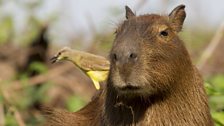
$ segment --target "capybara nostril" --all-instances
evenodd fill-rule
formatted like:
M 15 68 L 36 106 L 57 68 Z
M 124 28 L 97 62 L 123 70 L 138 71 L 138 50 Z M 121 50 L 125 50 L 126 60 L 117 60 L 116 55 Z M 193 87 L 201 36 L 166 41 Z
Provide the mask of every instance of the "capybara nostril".
M 112 53 L 111 57 L 113 61 L 117 61 L 118 59 L 118 57 L 116 53 Z
M 132 53 L 129 55 L 129 59 L 133 60 L 137 59 L 137 54 L 136 53 Z

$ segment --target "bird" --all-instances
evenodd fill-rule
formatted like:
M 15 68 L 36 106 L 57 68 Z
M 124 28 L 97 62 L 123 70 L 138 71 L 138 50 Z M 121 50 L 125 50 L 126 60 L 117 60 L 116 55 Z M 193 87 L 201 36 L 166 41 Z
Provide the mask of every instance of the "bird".
M 77 50 L 69 48 L 70 47 L 64 47 L 58 51 L 51 59 L 51 62 L 54 63 L 60 61 L 66 60 L 71 62 L 74 64 L 86 74 L 92 81 L 96 89 L 98 90 L 100 89 L 100 85 L 99 83 L 104 81 L 107 79 L 110 67 L 110 62 L 104 57 L 97 55 L 96 55 L 82 51 Z

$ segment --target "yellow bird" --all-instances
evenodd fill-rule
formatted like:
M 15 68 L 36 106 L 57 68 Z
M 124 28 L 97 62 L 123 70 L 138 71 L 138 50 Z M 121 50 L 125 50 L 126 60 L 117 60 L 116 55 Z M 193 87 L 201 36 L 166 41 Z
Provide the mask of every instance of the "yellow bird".
M 68 47 L 64 47 L 53 57 L 51 59 L 52 63 L 54 63 L 62 60 L 66 60 L 70 61 L 83 71 L 86 75 L 90 77 L 93 82 L 96 89 L 98 90 L 100 89 L 100 85 L 99 82 L 105 81 L 107 78 L 110 66 L 110 62 L 105 58 L 101 56 L 100 56 L 85 52 L 72 49 Z

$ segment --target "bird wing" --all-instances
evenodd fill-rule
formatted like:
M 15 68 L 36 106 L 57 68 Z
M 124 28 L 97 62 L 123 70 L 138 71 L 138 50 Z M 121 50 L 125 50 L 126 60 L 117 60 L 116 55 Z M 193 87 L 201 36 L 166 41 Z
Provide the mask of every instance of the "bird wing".
M 110 66 L 110 62 L 105 58 L 104 57 L 92 54 L 83 52 L 85 54 L 81 55 L 80 56 L 80 60 L 78 66 L 79 64 L 80 68 L 86 71 L 109 71 Z

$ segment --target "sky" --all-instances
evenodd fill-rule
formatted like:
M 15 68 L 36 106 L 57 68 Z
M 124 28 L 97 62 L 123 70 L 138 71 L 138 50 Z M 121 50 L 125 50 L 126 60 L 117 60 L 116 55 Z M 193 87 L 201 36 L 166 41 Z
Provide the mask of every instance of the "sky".
M 54 41 L 61 43 L 65 43 L 73 37 L 78 36 L 85 33 L 87 40 L 90 40 L 92 35 L 93 31 L 99 33 L 113 30 L 116 26 L 124 17 L 124 6 L 127 5 L 138 15 L 140 14 L 151 13 L 168 14 L 175 7 L 180 4 L 185 4 L 186 6 L 187 17 L 185 23 L 185 25 L 193 27 L 210 28 L 217 28 L 224 20 L 224 1 L 222 0 L 169 0 L 102 0 L 42 0 L 44 1 L 41 6 L 33 10 L 33 14 L 23 5 L 30 4 L 38 2 L 40 0 L 3 0 L 2 5 L 0 8 L 0 19 L 4 15 L 11 15 L 16 23 L 15 30 L 19 35 L 21 30 L 27 28 L 27 18 L 30 14 L 34 15 L 43 22 L 49 22 L 51 23 L 50 35 L 54 36 Z M 55 20 L 49 21 L 49 16 L 53 15 L 57 15 Z M 143 4 L 140 4 L 140 1 L 142 1 Z

